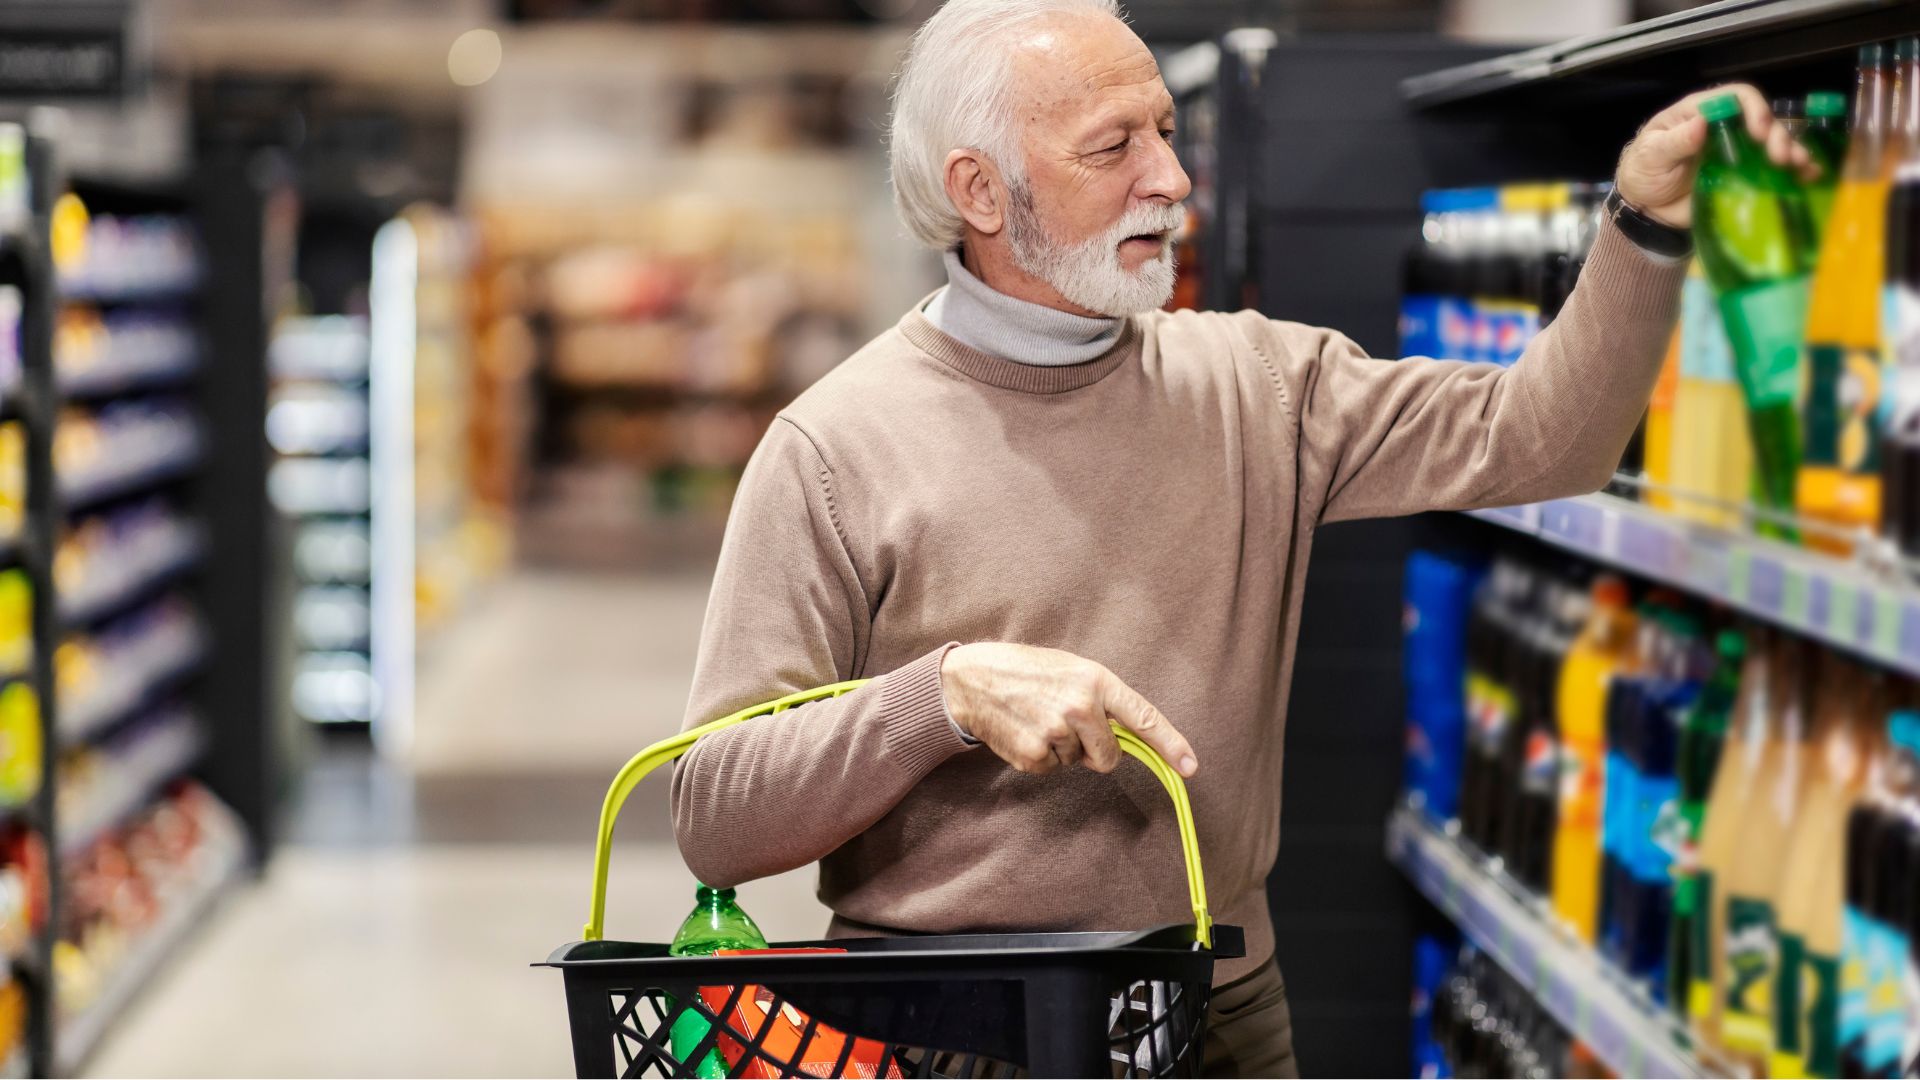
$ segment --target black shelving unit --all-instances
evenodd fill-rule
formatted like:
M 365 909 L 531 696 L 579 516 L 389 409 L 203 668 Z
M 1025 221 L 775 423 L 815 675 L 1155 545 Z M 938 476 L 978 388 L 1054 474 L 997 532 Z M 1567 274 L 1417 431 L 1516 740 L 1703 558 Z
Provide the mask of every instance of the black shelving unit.
M 0 1067 L 40 1076 L 75 1073 L 109 1027 L 251 858 L 256 864 L 270 852 L 281 771 L 275 712 L 286 708 L 281 668 L 270 660 L 277 640 L 275 572 L 285 573 L 265 500 L 265 338 L 272 267 L 291 260 L 274 197 L 286 186 L 254 154 L 212 155 L 189 191 L 70 181 L 60 168 L 58 143 L 35 120 L 23 125 L 30 211 L 17 226 L 0 231 L 0 284 L 19 291 L 19 382 L 0 386 L 0 413 L 20 426 L 24 492 L 20 531 L 0 544 L 0 564 L 24 574 L 31 590 L 29 668 L 1 683 L 26 682 L 35 693 L 41 757 L 39 788 L 29 803 L 0 812 L 0 825 L 30 830 L 44 855 L 46 903 L 26 953 L 8 959 L 27 996 L 25 1058 Z M 170 884 L 167 908 L 99 978 L 99 992 L 88 1005 L 62 1014 L 54 981 L 56 943 L 68 927 L 67 874 L 97 841 L 138 819 L 180 780 L 201 779 L 235 814 L 213 806 L 202 825 L 214 831 Z M 95 214 L 160 215 L 198 231 L 201 258 L 190 280 L 90 284 L 65 296 L 52 249 L 57 198 L 71 185 Z M 80 371 L 61 328 L 74 301 L 108 312 L 102 328 L 133 327 L 140 350 L 87 354 L 92 365 Z M 135 443 L 102 437 L 83 469 L 61 444 L 60 425 L 77 411 L 121 416 Z M 103 663 L 83 693 L 63 684 L 55 655 L 78 635 L 89 637 Z M 61 546 L 110 513 L 122 532 L 92 530 L 109 554 L 68 590 L 73 558 Z M 61 763 L 77 752 L 100 754 L 90 784 L 70 775 Z

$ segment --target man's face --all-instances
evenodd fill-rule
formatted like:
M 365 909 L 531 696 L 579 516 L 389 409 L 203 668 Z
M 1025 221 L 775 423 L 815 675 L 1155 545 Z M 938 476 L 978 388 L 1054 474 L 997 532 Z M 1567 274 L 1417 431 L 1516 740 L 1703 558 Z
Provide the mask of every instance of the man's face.
M 1026 182 L 1009 213 L 1011 242 L 1025 269 L 1049 280 L 1073 302 L 1114 315 L 1113 307 L 1158 307 L 1172 282 L 1171 236 L 1183 217 L 1179 204 L 1192 188 L 1171 147 L 1175 107 L 1149 51 L 1124 23 L 1103 14 L 1073 13 L 1044 20 L 1022 41 L 1013 64 L 1019 131 L 1024 137 Z M 1075 296 L 1057 276 L 1073 276 L 1082 296 Z

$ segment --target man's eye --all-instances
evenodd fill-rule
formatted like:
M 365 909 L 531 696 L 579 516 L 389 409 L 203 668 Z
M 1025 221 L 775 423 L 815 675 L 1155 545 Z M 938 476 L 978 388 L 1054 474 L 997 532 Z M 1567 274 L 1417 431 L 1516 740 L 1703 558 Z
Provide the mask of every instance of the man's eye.
M 1101 153 L 1114 153 L 1123 151 L 1129 146 L 1129 140 L 1124 140 L 1112 146 L 1103 149 Z
M 1161 130 L 1160 134 L 1163 140 L 1169 143 L 1173 142 L 1175 137 L 1175 133 L 1172 129 Z

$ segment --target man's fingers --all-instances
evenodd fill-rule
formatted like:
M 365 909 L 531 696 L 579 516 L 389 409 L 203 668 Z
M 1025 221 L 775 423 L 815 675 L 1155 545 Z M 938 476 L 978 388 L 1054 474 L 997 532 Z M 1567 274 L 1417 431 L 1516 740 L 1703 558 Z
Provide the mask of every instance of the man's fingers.
M 1118 766 L 1122 752 L 1105 714 L 1098 715 L 1088 714 L 1085 721 L 1076 725 L 1077 745 L 1082 751 L 1080 762 L 1093 771 L 1101 773 L 1110 772 Z
M 1785 125 L 1775 123 L 1768 133 L 1765 145 L 1769 158 L 1774 164 L 1783 168 L 1789 168 L 1794 164 L 1793 153 L 1796 145 Z
M 1698 155 L 1704 146 L 1706 137 L 1706 122 L 1697 114 L 1691 118 L 1673 126 L 1646 134 L 1647 146 L 1657 161 L 1665 166 L 1690 160 Z
M 1109 672 L 1102 680 L 1105 713 L 1138 736 L 1151 747 L 1183 777 L 1191 777 L 1197 769 L 1198 763 L 1190 744 L 1147 700 Z

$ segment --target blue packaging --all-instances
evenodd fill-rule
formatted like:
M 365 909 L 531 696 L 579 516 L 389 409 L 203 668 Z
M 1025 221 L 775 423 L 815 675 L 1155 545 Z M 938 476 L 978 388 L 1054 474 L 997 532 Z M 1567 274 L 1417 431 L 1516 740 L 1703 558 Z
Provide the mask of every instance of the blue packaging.
M 1418 550 L 1409 557 L 1404 584 L 1403 630 L 1404 634 L 1403 668 L 1406 691 L 1406 748 L 1405 787 L 1435 820 L 1443 822 L 1457 816 L 1466 724 L 1464 692 L 1466 668 L 1467 622 L 1475 589 L 1486 571 L 1483 564 Z

